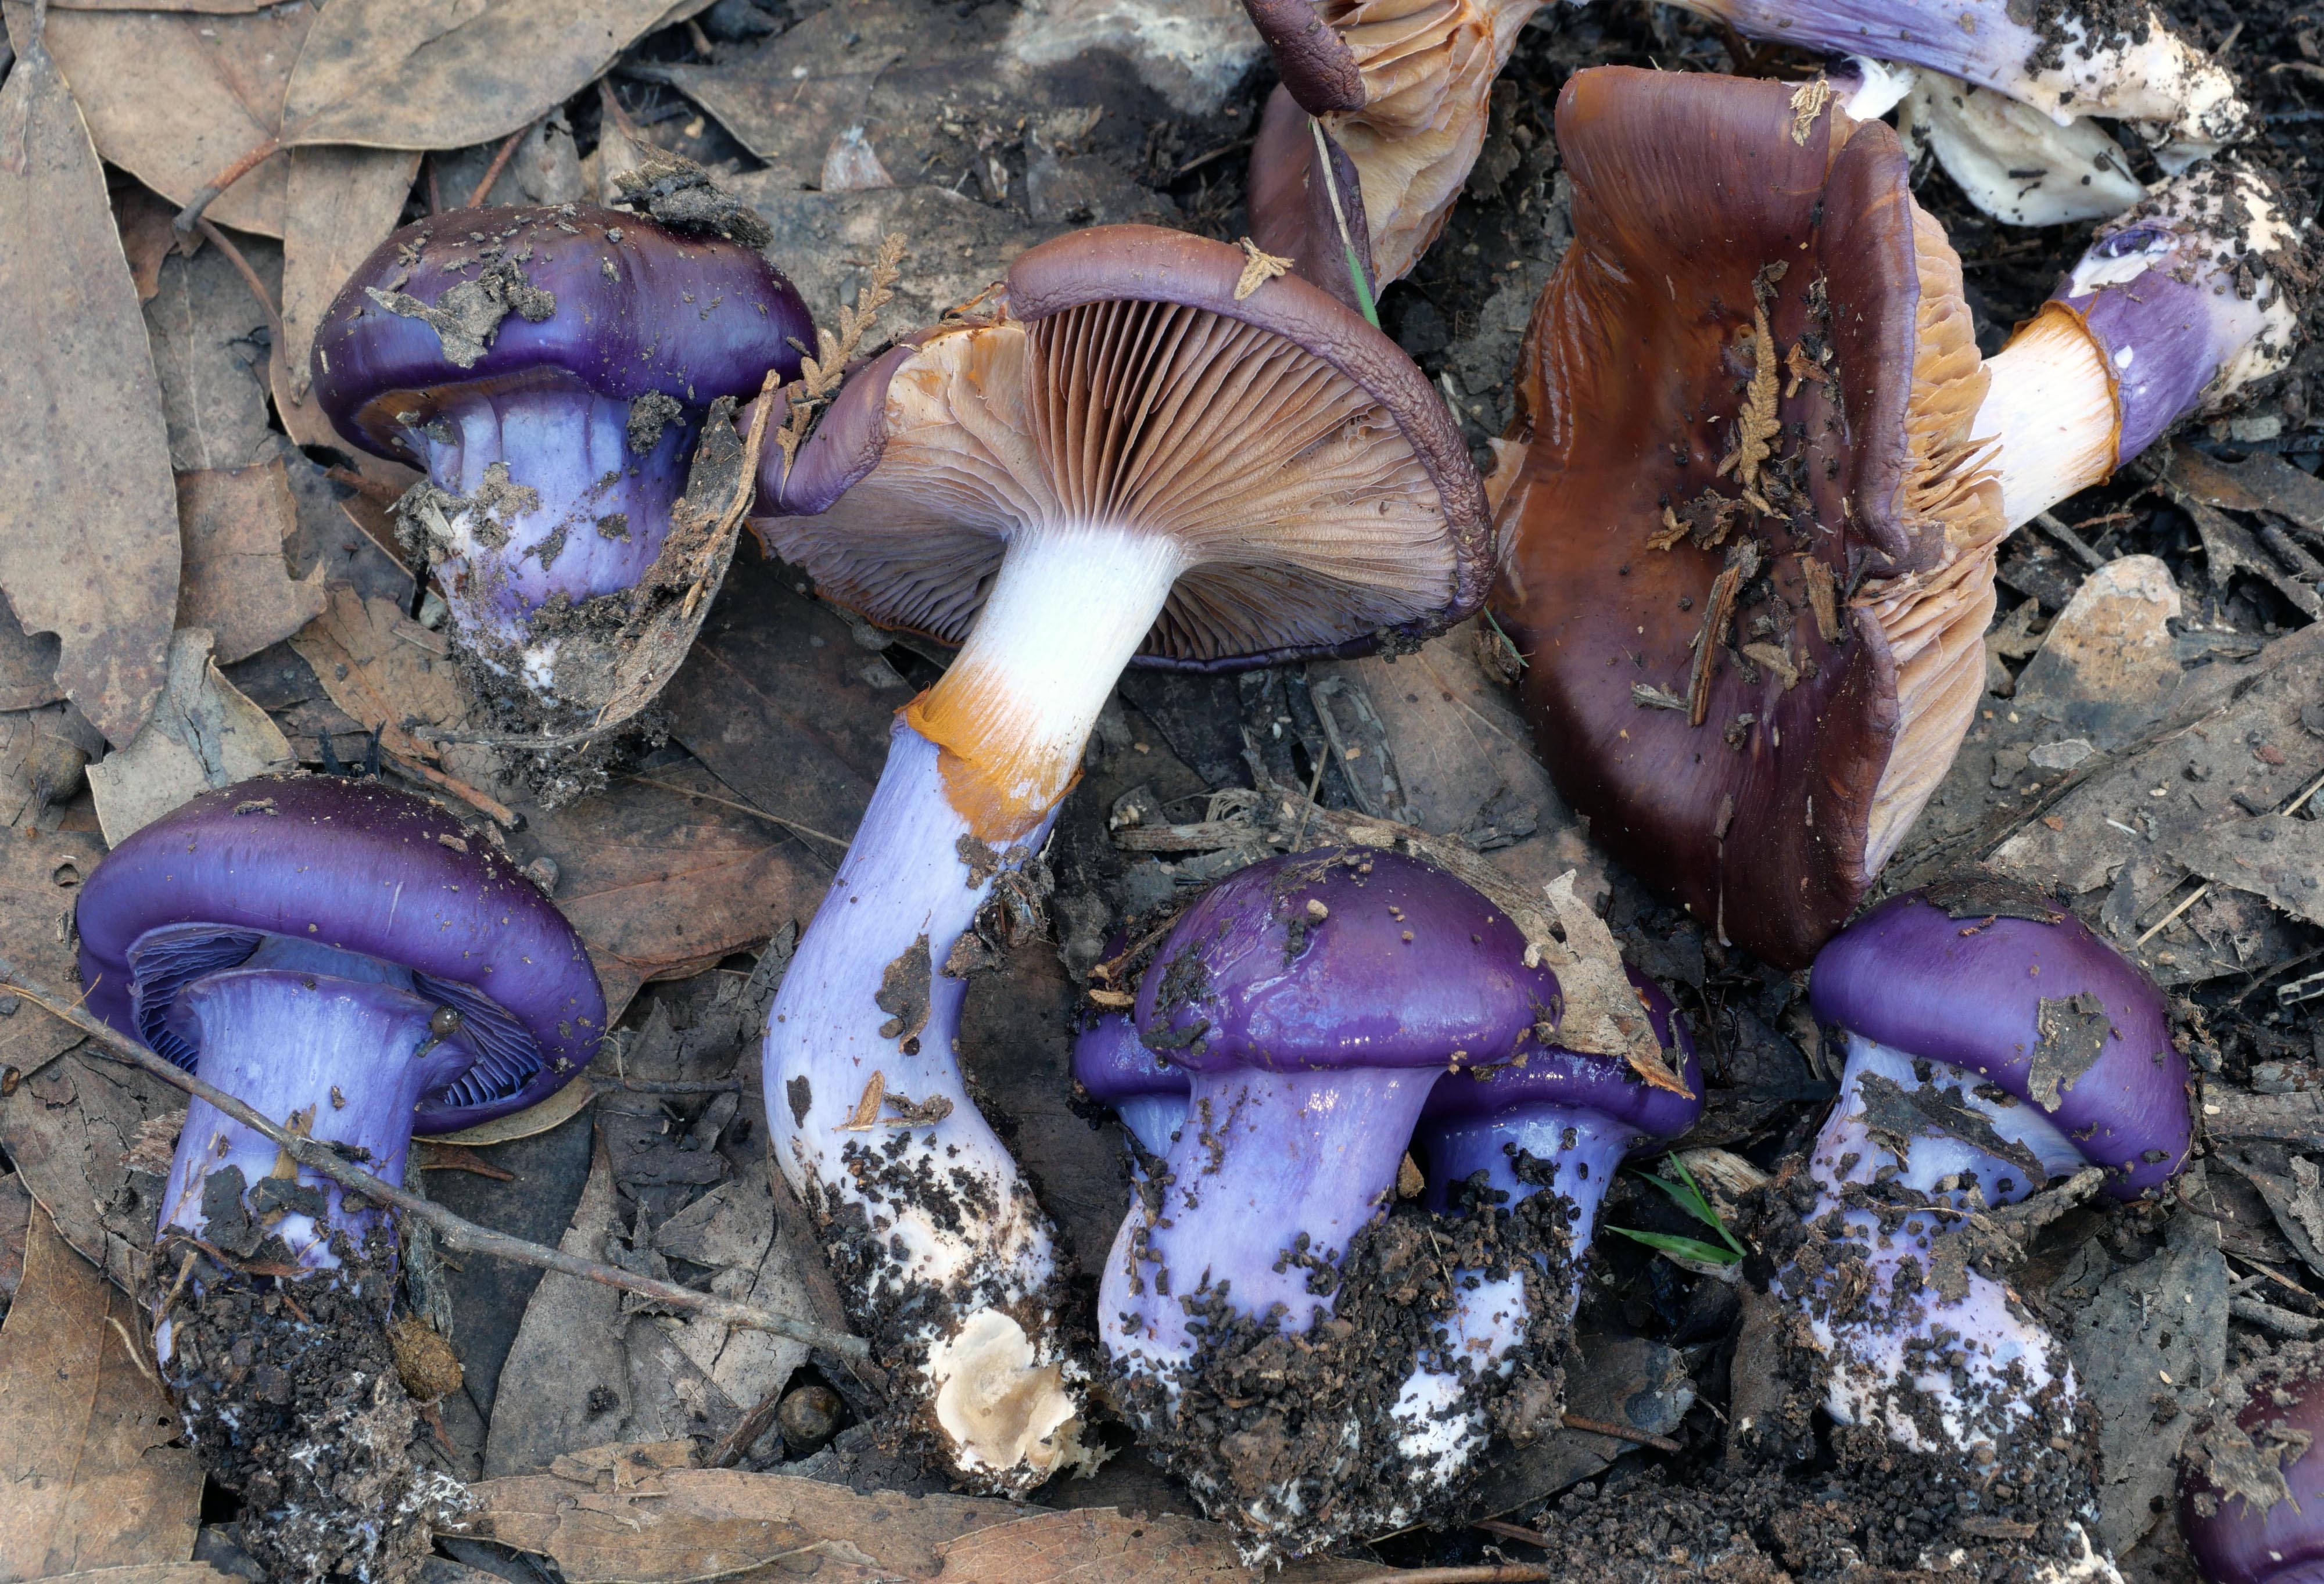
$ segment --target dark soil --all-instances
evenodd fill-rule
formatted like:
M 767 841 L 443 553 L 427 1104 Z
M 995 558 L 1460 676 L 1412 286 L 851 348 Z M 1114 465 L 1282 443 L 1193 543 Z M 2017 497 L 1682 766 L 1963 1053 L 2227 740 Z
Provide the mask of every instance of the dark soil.
M 466 1512 L 471 1498 L 425 1446 L 420 1411 L 402 1381 L 386 1324 L 397 1293 L 398 1262 L 392 1242 L 375 1234 L 357 1251 L 342 1234 L 333 1244 L 342 1266 L 332 1271 L 300 1271 L 279 1238 L 264 1237 L 244 1260 L 214 1243 L 173 1233 L 156 1248 L 145 1302 L 171 1326 L 171 1356 L 162 1374 L 186 1432 L 212 1478 L 241 1499 L 235 1536 L 271 1579 L 299 1581 L 348 1575 L 378 1584 L 417 1579 L 429 1554 L 434 1530 Z M 248 1244 L 247 1218 L 211 1216 L 208 1229 Z

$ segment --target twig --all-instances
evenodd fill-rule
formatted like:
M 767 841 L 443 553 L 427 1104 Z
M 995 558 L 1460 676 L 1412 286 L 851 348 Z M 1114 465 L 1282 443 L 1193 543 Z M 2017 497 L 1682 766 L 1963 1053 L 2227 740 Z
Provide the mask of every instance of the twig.
M 1292 854 L 1300 852 L 1311 812 L 1318 806 L 1316 797 L 1324 769 L 1329 761 L 1328 754 L 1317 757 L 1314 770 L 1288 850 Z
M 524 139 L 540 124 L 544 115 L 511 134 L 501 146 L 462 208 L 475 208 L 483 206 Z
M 279 311 L 263 283 L 237 246 L 232 243 L 216 225 L 203 216 L 197 216 L 196 224 L 206 239 L 215 246 L 241 276 L 265 316 L 273 347 L 279 349 L 284 345 L 284 328 Z
M 2134 944 L 2135 947 L 2143 946 L 2152 938 L 2165 928 L 2207 895 L 2211 884 L 2206 880 L 2140 935 Z
M 1680 1443 L 1669 1438 L 1638 1431 L 1631 1427 L 1567 1413 L 1562 1415 L 1562 1422 L 1565 1428 L 1604 1436 L 1671 1453 L 1680 1453 L 1683 1449 Z
M 2033 521 L 2093 570 L 2101 569 L 2108 564 L 2107 558 L 2052 512 L 2046 511 L 2036 514 Z
M 281 149 L 279 136 L 270 136 L 234 161 L 198 190 L 173 219 L 173 227 L 180 235 L 192 233 L 207 210 L 225 191 Z
M 524 817 L 478 789 L 436 769 L 383 750 L 383 757 L 401 773 L 418 778 L 484 813 L 511 833 L 523 829 Z
M 107 1322 L 119 1336 L 132 1363 L 147 1381 L 158 1386 L 158 1379 L 143 1357 L 145 1349 L 142 1349 L 131 1336 L 126 1328 L 117 1317 L 106 1315 Z
M 632 773 L 628 778 L 635 782 L 702 801 L 777 824 L 787 830 L 827 843 L 844 851 L 851 845 L 848 840 L 836 837 L 746 804 Z
M 789 1385 L 787 1379 L 778 1382 L 709 1450 L 704 1460 L 704 1467 L 713 1469 L 733 1468 L 775 1423 L 781 1401 Z
M 757 1307 L 641 1275 L 475 1225 L 429 1200 L 391 1184 L 342 1157 L 327 1144 L 287 1130 L 244 1101 L 159 1056 L 82 1008 L 34 985 L 4 959 L 0 959 L 0 985 L 75 1027 L 107 1054 L 209 1105 L 275 1144 L 296 1163 L 430 1226 L 447 1247 L 585 1279 L 644 1296 L 727 1324 L 790 1338 L 853 1359 L 870 1358 L 864 1340 Z
M 1547 1550 L 1547 1537 L 1538 1532 L 1498 1519 L 1471 1520 L 1471 1527 L 1509 1540 Z
M 1557 1576 L 1546 1564 L 1516 1563 L 1388 1570 L 1353 1580 L 1351 1584 L 1547 1584 Z

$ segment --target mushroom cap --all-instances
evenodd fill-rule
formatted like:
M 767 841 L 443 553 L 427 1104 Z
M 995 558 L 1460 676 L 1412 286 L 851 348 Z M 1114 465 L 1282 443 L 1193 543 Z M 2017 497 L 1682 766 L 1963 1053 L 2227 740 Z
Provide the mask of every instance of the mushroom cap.
M 1692 1037 L 1670 1000 L 1651 980 L 1633 970 L 1625 970 L 1665 1050 L 1676 1052 L 1678 1060 L 1670 1064 L 1689 1092 L 1682 1094 L 1645 1082 L 1623 1059 L 1545 1044 L 1530 1048 L 1508 1064 L 1474 1068 L 1440 1082 L 1431 1091 L 1422 1113 L 1421 1130 L 1466 1124 L 1489 1118 L 1542 1108 L 1592 1111 L 1635 1129 L 1646 1139 L 1674 1138 L 1692 1127 L 1703 1110 L 1702 1073 Z
M 1267 253 L 1290 259 L 1296 273 L 1360 313 L 1354 271 L 1361 271 L 1364 290 L 1376 298 L 1380 280 L 1374 263 L 1360 176 L 1346 151 L 1312 121 L 1286 87 L 1279 84 L 1265 103 L 1250 163 L 1247 202 L 1252 242 Z M 1343 244 L 1339 234 L 1343 221 L 1349 235 Z M 1354 270 L 1349 263 L 1350 248 L 1355 255 Z
M 2245 1401 L 2235 1410 L 2234 1425 L 2260 1454 L 2234 1459 L 2189 1457 L 2182 1461 L 2178 1497 L 2180 1529 L 2205 1579 L 2214 1584 L 2292 1584 L 2324 1574 L 2324 1352 L 2312 1344 L 2293 1344 L 2259 1365 Z M 2265 1488 L 2271 1458 L 2280 1457 L 2281 1490 Z M 2220 1438 L 2223 1429 L 2215 1420 L 2198 1442 Z M 2236 1487 L 2223 1489 L 2222 1474 Z
M 2113 1172 L 2107 1192 L 2127 1201 L 2165 1184 L 2183 1165 L 2191 1137 L 2188 1064 L 2172 1042 L 2164 998 L 2144 973 L 2066 909 L 2010 882 L 1974 874 L 1890 898 L 1853 923 L 1818 953 L 1811 978 L 1811 1004 L 1818 1018 L 1909 1055 L 1947 1064 L 1990 1082 L 2048 1117 L 2089 1161 Z
M 1075 1036 L 1072 1058 L 1074 1076 L 1093 1101 L 1111 1106 L 1126 1100 L 1152 1095 L 1185 1094 L 1190 1085 L 1185 1069 L 1163 1062 L 1139 1039 L 1136 1026 L 1126 1012 L 1104 1012 L 1091 1019 Z
M 973 626 L 1010 535 L 1047 525 L 1097 521 L 1173 536 L 1188 563 L 1138 658 L 1148 665 L 1207 671 L 1343 654 L 1425 638 L 1477 608 L 1489 577 L 1487 506 L 1461 434 L 1425 377 L 1395 343 L 1320 289 L 1290 275 L 1245 283 L 1252 262 L 1240 249 L 1176 231 L 1121 225 L 1074 232 L 1028 250 L 1012 265 L 993 318 L 926 331 L 854 373 L 789 469 L 773 447 L 762 457 L 759 511 L 752 524 L 770 550 L 809 572 L 825 595 L 876 622 L 957 644 Z
M 565 381 L 617 401 L 658 393 L 700 410 L 719 397 L 755 394 L 770 368 L 787 381 L 798 374 L 800 354 L 791 341 L 810 342 L 815 329 L 803 300 L 788 281 L 755 251 L 716 236 L 681 234 L 640 216 L 584 204 L 468 210 L 417 222 L 394 232 L 352 272 L 318 327 L 311 361 L 314 386 L 324 410 L 342 435 L 378 455 L 412 462 L 397 414 L 427 413 L 447 390 L 529 381 Z M 476 326 L 492 318 L 480 286 L 509 294 L 512 271 L 522 284 L 466 366 L 447 354 L 446 336 L 426 319 L 384 307 L 370 293 L 406 297 Z M 552 311 L 533 318 L 548 303 L 523 291 L 525 285 L 554 300 Z M 446 296 L 466 285 L 468 291 L 447 306 Z
M 1135 1024 L 1147 1046 L 1194 1073 L 1250 1066 L 1273 1071 L 1440 1067 L 1505 1061 L 1534 1045 L 1536 1023 L 1547 1020 L 1558 990 L 1548 970 L 1524 966 L 1527 943 L 1516 925 L 1487 898 L 1445 872 L 1389 850 L 1321 849 L 1262 861 L 1227 877 L 1185 911 L 1165 938 L 1139 985 Z
M 1851 911 L 1950 762 L 1981 695 L 1993 548 L 2003 532 L 1999 490 L 1977 465 L 1968 433 L 1986 385 L 1952 252 L 1909 197 L 1904 152 L 1885 124 L 1854 123 L 1779 82 L 1608 68 L 1575 73 L 1560 96 L 1557 140 L 1573 186 L 1574 243 L 1536 305 L 1519 369 L 1517 438 L 1526 447 L 1498 513 L 1506 556 L 1494 606 L 1527 659 L 1523 696 L 1558 787 L 1618 861 L 1722 935 L 1781 965 L 1802 965 Z
M 604 997 L 583 943 L 558 910 L 501 853 L 433 802 L 381 785 L 326 777 L 261 777 L 198 797 L 116 845 L 82 888 L 77 905 L 81 979 L 93 1013 L 189 1070 L 199 1053 L 169 1016 L 180 992 L 204 974 L 240 964 L 270 935 L 365 955 L 412 971 L 418 991 L 458 1008 L 477 1065 L 420 1102 L 417 1132 L 447 1133 L 525 1108 L 561 1087 L 593 1058 L 605 1027 Z

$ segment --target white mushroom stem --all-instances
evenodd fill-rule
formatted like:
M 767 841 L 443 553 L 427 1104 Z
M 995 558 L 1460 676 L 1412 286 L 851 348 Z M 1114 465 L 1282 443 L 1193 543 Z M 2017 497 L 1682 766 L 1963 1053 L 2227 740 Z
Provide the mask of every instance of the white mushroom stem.
M 1117 676 L 1158 615 L 1180 562 L 1167 541 L 1105 526 L 1019 529 L 973 634 L 946 676 L 898 722 L 884 773 L 840 871 L 795 955 L 770 1015 L 763 1064 L 767 1107 L 786 1176 L 822 1215 L 850 1308 L 904 1379 L 900 1389 L 971 1483 L 1015 1495 L 1092 1458 L 1078 1443 L 1080 1368 L 1059 1341 L 1051 1229 L 1005 1147 L 976 1109 L 961 1075 L 954 1042 L 965 982 L 945 976 L 944 964 L 996 882 L 1037 850 Z
M 1991 381 L 1971 431 L 1978 440 L 1997 443 L 1992 464 L 2002 487 L 2005 519 L 2013 530 L 2064 499 L 2106 480 L 2114 470 L 2117 420 L 2114 387 L 2096 343 L 2070 315 L 2043 312 L 1986 364 Z

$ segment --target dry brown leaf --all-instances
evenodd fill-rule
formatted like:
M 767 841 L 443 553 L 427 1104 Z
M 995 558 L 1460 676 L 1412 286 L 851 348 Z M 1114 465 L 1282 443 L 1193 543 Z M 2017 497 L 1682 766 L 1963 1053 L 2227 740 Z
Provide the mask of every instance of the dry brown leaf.
M 54 677 L 61 649 L 58 639 L 52 634 L 27 634 L 14 619 L 12 612 L 0 620 L 0 709 L 14 710 L 35 708 L 64 697 Z
M 606 992 L 611 1018 L 646 980 L 685 978 L 768 939 L 787 922 L 806 922 L 827 888 L 830 869 L 777 824 L 745 812 L 735 792 L 699 769 L 678 767 L 653 771 L 652 783 L 625 778 L 577 806 L 534 815 L 526 835 L 558 866 L 560 877 L 554 898 L 587 943 Z
M 1546 886 L 1545 893 L 1565 935 L 1563 954 L 1541 952 L 1556 974 L 1563 1010 L 1558 1027 L 1560 1041 L 1578 1049 L 1621 1055 L 1646 1084 L 1684 1096 L 1692 1093 L 1667 1064 L 1646 1008 L 1625 973 L 1618 946 L 1604 920 L 1575 894 L 1576 871 L 1569 870 Z
M 280 459 L 249 466 L 180 474 L 177 480 L 183 549 L 178 624 L 208 629 L 214 634 L 216 657 L 220 663 L 235 662 L 295 633 L 323 612 L 326 603 L 323 568 L 318 565 L 303 581 L 290 578 L 283 547 L 298 531 L 297 510 Z
M 85 1048 L 66 1051 L 23 1076 L 0 1102 L 0 1141 L 28 1188 L 69 1245 L 85 1258 L 101 1262 L 109 1278 L 125 1289 L 134 1285 L 154 1242 L 162 1179 L 186 1107 L 182 1093 L 139 1070 L 86 1054 Z M 16 1023 L 33 1014 L 20 1011 Z
M 1248 1578 L 1225 1529 L 1184 1517 L 1125 1514 L 1111 1507 L 1045 1512 L 996 1500 L 852 1490 L 844 1486 L 788 1476 L 672 1467 L 671 1449 L 607 1447 L 559 1459 L 551 1472 L 488 1480 L 475 1487 L 482 1504 L 469 1531 L 506 1546 L 551 1557 L 571 1584 L 668 1584 L 766 1568 L 800 1576 L 811 1571 L 820 1584 L 868 1584 L 941 1579 L 947 1584 L 1240 1584 Z M 1371 1563 L 1324 1561 L 1292 1564 L 1272 1577 L 1285 1584 L 1337 1584 L 1379 1573 Z
M 105 852 L 105 845 L 93 832 L 60 831 L 50 833 L 0 832 L 0 961 L 54 989 L 75 983 L 76 954 L 70 944 L 70 918 L 79 886 Z M 12 1069 L 20 1074 L 31 1073 L 79 1040 L 70 1026 L 22 1001 L 0 998 L 0 1005 L 14 1008 L 0 1020 L 0 1078 Z
M 180 546 L 161 395 L 134 286 L 114 224 L 102 166 L 67 85 L 44 47 L 30 41 L 0 92 L 0 406 L 13 424 L 5 461 L 0 464 L 0 585 L 26 630 L 60 635 L 57 683 L 110 741 L 125 744 L 143 723 L 161 688 L 177 592 Z
M 315 23 L 291 76 L 284 113 L 285 143 L 334 143 L 414 150 L 456 148 L 505 137 L 580 90 L 669 9 L 666 0 L 337 0 Z
M 192 1451 L 170 1447 L 178 1427 L 143 1352 L 145 1323 L 136 1305 L 66 1245 L 45 1214 L 34 1214 L 28 1238 L 23 1277 L 0 1337 L 0 1579 L 34 1579 L 97 1569 L 182 1563 L 190 1558 L 198 1522 L 203 1474 Z
M 0 1173 L 0 1303 L 11 1302 L 20 1285 L 33 1202 L 21 1177 L 13 1172 Z
M 285 261 L 280 304 L 290 399 L 302 406 L 310 382 L 309 355 L 316 327 L 336 295 L 358 263 L 394 229 L 421 159 L 418 152 L 334 146 L 291 150 L 283 216 Z
M 287 81 L 317 9 L 309 5 L 281 5 L 242 15 L 194 15 L 161 10 L 52 11 L 47 41 L 82 106 L 99 152 L 176 205 L 184 203 L 227 166 L 276 134 Z M 272 237 L 281 235 L 286 161 L 276 153 L 220 195 L 208 212 L 217 224 Z M 31 9 L 12 0 L 5 8 L 9 30 L 22 50 Z
M 364 728 L 380 731 L 383 750 L 401 758 L 434 763 L 438 750 L 412 734 L 412 726 L 457 727 L 465 722 L 465 709 L 447 639 L 410 620 L 390 601 L 363 599 L 346 585 L 331 585 L 324 612 L 290 640 L 294 649 L 309 662 L 331 701 Z
M 166 259 L 175 252 L 180 242 L 174 228 L 174 208 L 140 182 L 125 180 L 115 183 L 113 197 L 116 223 L 141 299 L 148 302 L 158 293 L 160 272 Z
M 272 719 L 224 677 L 212 658 L 212 635 L 203 628 L 180 629 L 172 640 L 168 685 L 152 717 L 134 740 L 87 771 L 105 838 L 113 845 L 199 794 L 259 775 L 296 768 L 289 742 Z
M 180 472 L 246 466 L 269 454 L 272 443 L 265 382 L 269 328 L 266 311 L 222 249 L 206 245 L 190 259 L 174 253 L 161 258 L 143 314 L 161 391 L 172 465 Z M 243 251 L 261 278 L 280 273 L 282 254 L 274 244 L 254 241 Z

